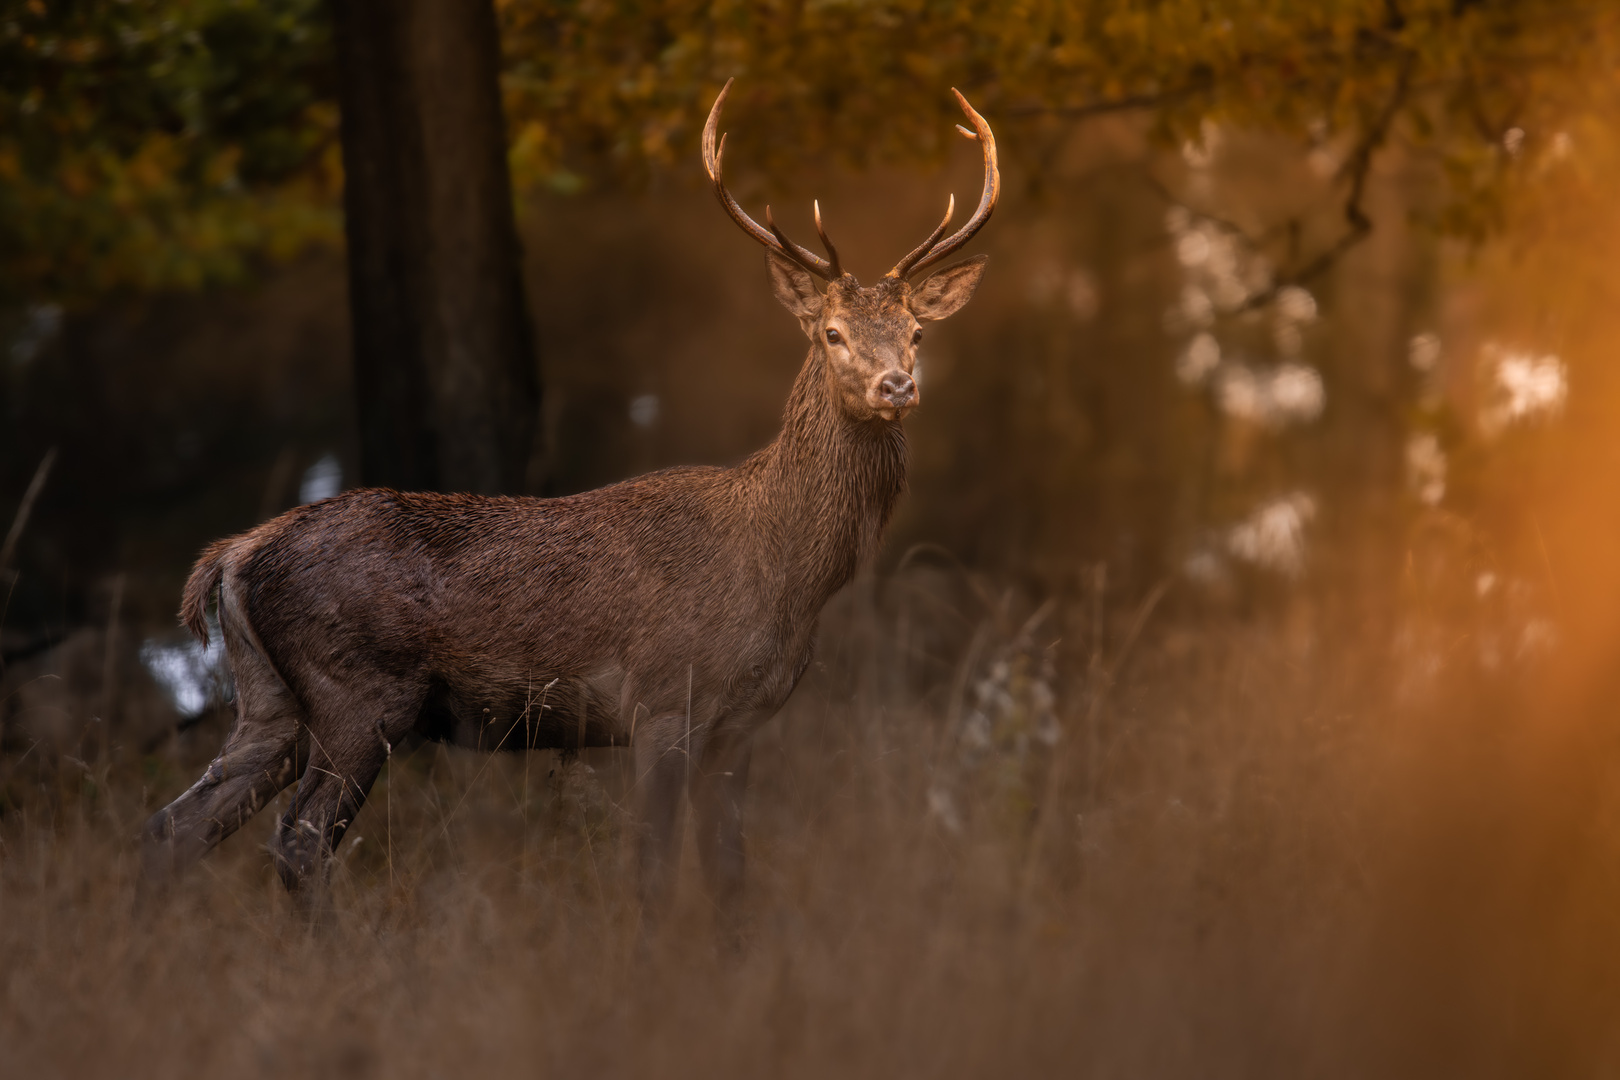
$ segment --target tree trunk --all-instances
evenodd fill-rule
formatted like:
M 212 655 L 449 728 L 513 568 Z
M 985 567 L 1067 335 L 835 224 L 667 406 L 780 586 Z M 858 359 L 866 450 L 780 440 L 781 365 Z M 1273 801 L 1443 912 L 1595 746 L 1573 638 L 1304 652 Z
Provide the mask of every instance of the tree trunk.
M 492 492 L 521 490 L 539 420 L 540 389 L 533 340 L 521 279 L 521 252 L 515 226 L 499 85 L 498 31 L 492 0 L 333 0 L 339 69 L 351 315 L 363 482 L 406 488 Z

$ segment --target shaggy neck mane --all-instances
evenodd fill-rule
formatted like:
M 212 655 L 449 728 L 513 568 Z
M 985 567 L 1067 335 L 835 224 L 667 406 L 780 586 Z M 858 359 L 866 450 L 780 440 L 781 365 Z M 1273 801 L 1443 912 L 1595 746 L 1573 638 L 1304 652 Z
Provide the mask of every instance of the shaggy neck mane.
M 901 423 L 877 419 L 863 421 L 851 420 L 839 404 L 824 360 L 814 346 L 790 392 L 780 436 L 755 457 L 757 509 L 799 588 L 790 590 L 795 605 L 818 611 L 828 596 L 849 581 L 860 564 L 873 556 L 906 479 L 906 443 Z

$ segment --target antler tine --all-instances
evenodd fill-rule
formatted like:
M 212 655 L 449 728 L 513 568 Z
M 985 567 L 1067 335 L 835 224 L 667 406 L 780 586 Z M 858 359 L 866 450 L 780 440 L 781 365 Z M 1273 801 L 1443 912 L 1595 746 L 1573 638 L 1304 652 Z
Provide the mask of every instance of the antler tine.
M 828 236 L 823 225 L 818 199 L 813 201 L 814 220 L 817 232 L 821 242 L 827 252 L 831 275 L 833 279 L 840 278 L 844 275 L 836 249 Z
M 980 142 L 982 148 L 985 177 L 984 187 L 980 202 L 972 216 L 958 231 L 937 245 L 927 245 L 927 251 L 907 268 L 904 261 L 891 272 L 894 276 L 905 277 L 918 272 L 947 257 L 966 244 L 989 219 L 999 198 L 1000 180 L 996 147 L 993 133 L 987 121 L 973 108 L 959 91 L 953 88 L 952 92 L 963 111 L 972 122 L 975 130 L 971 132 L 958 125 L 963 134 Z
M 775 224 L 770 207 L 766 206 L 766 225 L 778 243 L 780 253 L 798 263 L 806 269 L 830 281 L 835 279 L 841 275 L 833 263 L 830 263 L 794 242 Z
M 941 222 L 921 244 L 906 256 L 888 273 L 886 277 L 903 279 L 908 276 L 914 264 L 931 250 L 943 234 L 954 214 L 954 193 L 949 198 L 946 213 Z
M 703 131 L 702 150 L 705 167 L 719 201 L 728 214 L 745 232 L 768 249 L 792 260 L 814 274 L 829 280 L 837 276 L 831 264 L 789 240 L 772 222 L 768 207 L 766 215 L 769 229 L 762 227 L 747 215 L 723 184 L 723 157 L 725 137 L 716 135 L 722 107 L 734 80 L 729 78 L 714 102 Z

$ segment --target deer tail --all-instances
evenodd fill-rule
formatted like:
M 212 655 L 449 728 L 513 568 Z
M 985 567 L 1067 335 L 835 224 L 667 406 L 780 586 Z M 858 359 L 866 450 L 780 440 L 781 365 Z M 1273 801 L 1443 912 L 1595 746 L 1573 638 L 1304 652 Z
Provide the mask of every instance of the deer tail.
M 224 559 L 228 551 L 241 538 L 231 537 L 214 542 L 203 551 L 193 568 L 185 585 L 179 614 L 181 622 L 206 646 L 210 640 L 207 618 L 207 608 L 224 573 Z

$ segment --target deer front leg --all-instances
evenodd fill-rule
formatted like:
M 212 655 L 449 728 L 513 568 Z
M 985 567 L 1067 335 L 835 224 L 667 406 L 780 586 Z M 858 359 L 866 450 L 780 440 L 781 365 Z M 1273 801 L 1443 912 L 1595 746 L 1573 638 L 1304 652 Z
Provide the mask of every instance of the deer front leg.
M 723 951 L 737 952 L 743 947 L 746 927 L 742 909 L 745 880 L 745 858 L 743 815 L 752 742 L 747 735 L 716 739 L 707 746 L 692 773 L 690 797 L 696 816 L 696 833 L 706 890 L 715 910 L 717 942 Z
M 637 727 L 633 749 L 636 765 L 637 816 L 639 829 L 638 870 L 642 939 L 648 941 L 670 906 L 679 862 L 683 829 L 682 798 L 691 764 L 687 745 L 691 728 L 685 713 L 654 718 Z

